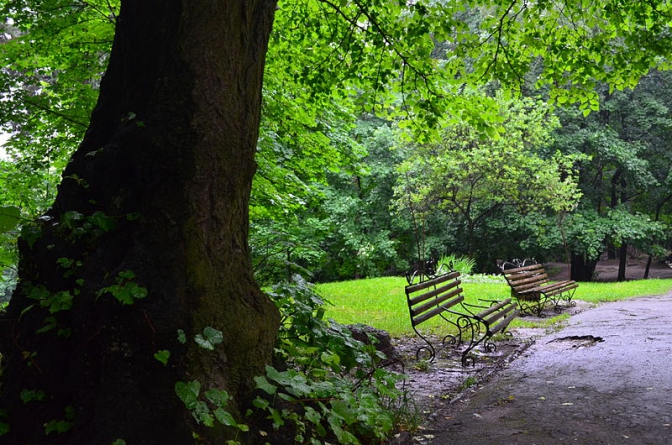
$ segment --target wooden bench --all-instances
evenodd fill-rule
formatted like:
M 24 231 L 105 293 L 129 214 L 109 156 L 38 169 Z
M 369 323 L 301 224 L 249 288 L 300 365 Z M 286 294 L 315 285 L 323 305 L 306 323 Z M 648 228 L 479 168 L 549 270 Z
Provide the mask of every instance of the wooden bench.
M 519 314 L 516 303 L 510 298 L 500 302 L 496 301 L 491 301 L 484 306 L 469 304 L 464 301 L 463 289 L 460 287 L 459 272 L 452 271 L 444 274 L 429 278 L 416 284 L 409 284 L 405 289 L 412 327 L 415 332 L 427 345 L 419 348 L 416 353 L 416 359 L 420 359 L 425 351 L 428 355 L 427 359 L 432 362 L 435 358 L 437 350 L 428 337 L 418 329 L 419 325 L 438 316 L 442 318 L 457 330 L 457 334 L 448 334 L 441 340 L 441 349 L 451 345 L 457 347 L 466 344 L 465 338 L 469 339 L 466 348 L 462 351 L 461 362 L 463 366 L 475 363 L 475 358 L 470 353 L 477 346 L 482 343 L 487 351 L 493 351 L 497 348 L 489 340 L 495 333 L 504 332 L 509 323 Z
M 555 282 L 551 282 L 543 265 L 533 260 L 527 260 L 521 261 L 516 260 L 503 263 L 500 267 L 511 289 L 512 296 L 517 300 L 522 316 L 534 314 L 541 316 L 546 303 L 550 301 L 554 304 L 554 309 L 558 310 L 561 300 L 566 300 L 568 305 L 573 305 L 572 299 L 578 284 L 572 280 L 567 280 Z

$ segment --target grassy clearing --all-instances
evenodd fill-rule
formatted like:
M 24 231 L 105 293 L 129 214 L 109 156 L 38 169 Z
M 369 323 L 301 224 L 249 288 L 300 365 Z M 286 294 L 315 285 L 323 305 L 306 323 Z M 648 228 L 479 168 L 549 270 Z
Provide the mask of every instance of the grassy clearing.
M 413 335 L 408 313 L 404 291 L 406 280 L 402 277 L 386 277 L 322 284 L 317 285 L 317 292 L 334 305 L 326 307 L 326 317 L 331 318 L 340 323 L 347 324 L 362 323 L 387 331 L 394 337 Z M 654 279 L 630 281 L 617 283 L 581 283 L 573 298 L 594 303 L 613 301 L 640 296 L 655 295 L 662 295 L 672 290 L 672 280 Z M 465 278 L 463 285 L 466 300 L 471 303 L 477 303 L 478 299 L 490 299 L 500 300 L 509 296 L 510 292 L 507 284 L 499 277 L 476 276 L 471 279 Z M 561 315 L 546 319 L 539 323 L 532 324 L 524 319 L 516 319 L 511 326 L 548 326 L 567 320 L 567 315 Z M 445 331 L 445 322 L 434 320 L 423 324 L 430 330 Z

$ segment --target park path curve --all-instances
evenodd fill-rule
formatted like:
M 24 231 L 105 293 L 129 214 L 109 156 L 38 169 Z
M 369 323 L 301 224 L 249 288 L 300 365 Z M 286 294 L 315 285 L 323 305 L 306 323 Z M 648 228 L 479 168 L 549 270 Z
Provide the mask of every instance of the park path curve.
M 571 317 L 567 327 L 540 339 L 522 355 L 483 386 L 437 413 L 434 423 L 425 432 L 432 445 L 514 445 L 597 444 L 672 445 L 672 292 L 662 296 L 646 297 L 604 304 Z

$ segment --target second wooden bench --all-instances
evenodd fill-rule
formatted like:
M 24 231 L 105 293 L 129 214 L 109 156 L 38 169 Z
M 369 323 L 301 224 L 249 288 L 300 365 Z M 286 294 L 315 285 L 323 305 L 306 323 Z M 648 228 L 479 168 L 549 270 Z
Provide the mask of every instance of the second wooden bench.
M 567 280 L 551 282 L 543 265 L 529 260 L 522 262 L 506 262 L 501 267 L 503 274 L 511 288 L 512 296 L 517 299 L 522 315 L 536 314 L 540 316 L 547 302 L 552 302 L 557 310 L 561 300 L 565 300 L 569 305 L 575 304 L 571 301 L 578 284 L 574 280 Z

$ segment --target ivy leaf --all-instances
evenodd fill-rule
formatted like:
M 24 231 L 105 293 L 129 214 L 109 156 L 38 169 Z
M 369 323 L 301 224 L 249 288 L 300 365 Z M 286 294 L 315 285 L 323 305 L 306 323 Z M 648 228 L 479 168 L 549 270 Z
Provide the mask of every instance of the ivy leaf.
M 17 226 L 20 219 L 20 208 L 13 206 L 0 206 L 0 233 L 7 232 L 13 229 Z
M 226 405 L 230 399 L 228 392 L 224 390 L 210 389 L 204 393 L 206 399 L 211 402 L 214 406 L 222 407 Z
M 33 390 L 23 389 L 20 394 L 20 399 L 26 404 L 32 401 L 40 401 L 44 400 L 45 396 L 45 392 L 38 390 Z
M 214 346 L 223 342 L 223 333 L 218 330 L 208 326 L 203 330 L 203 334 L 196 334 L 195 339 L 196 343 L 202 348 L 210 350 L 214 350 Z
M 46 434 L 54 433 L 58 433 L 58 434 L 67 432 L 71 430 L 73 425 L 72 422 L 64 420 L 51 420 L 44 425 Z
M 277 386 L 273 385 L 274 384 L 269 383 L 265 376 L 256 376 L 254 378 L 257 388 L 261 389 L 262 390 L 268 394 L 271 395 L 275 394 L 277 390 Z
M 186 335 L 183 329 L 178 329 L 177 334 L 178 332 L 178 341 L 182 344 L 186 344 L 187 338 L 186 340 Z
M 169 350 L 159 350 L 154 354 L 154 358 L 160 362 L 165 366 L 167 365 L 168 360 L 170 356 L 171 355 Z
M 195 380 L 188 382 L 179 381 L 175 383 L 175 392 L 176 394 L 189 410 L 193 410 L 197 405 L 201 387 L 200 382 Z
M 231 414 L 222 408 L 216 408 L 213 413 L 216 419 L 222 424 L 226 426 L 237 426 L 237 423 Z

